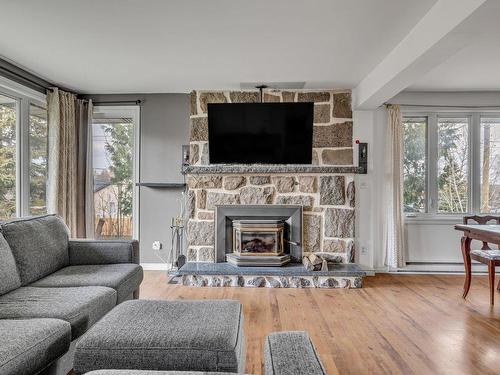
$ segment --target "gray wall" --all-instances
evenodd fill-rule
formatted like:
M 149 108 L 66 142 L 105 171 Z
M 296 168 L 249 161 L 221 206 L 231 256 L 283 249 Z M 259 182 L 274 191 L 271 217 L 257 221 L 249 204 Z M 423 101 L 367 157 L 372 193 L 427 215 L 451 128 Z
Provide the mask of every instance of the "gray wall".
M 125 94 L 123 95 L 85 95 L 95 102 L 123 100 L 141 100 L 140 149 L 140 182 L 185 182 L 180 172 L 181 160 L 181 145 L 188 143 L 189 135 L 189 94 Z M 171 239 L 169 226 L 171 217 L 175 216 L 179 210 L 179 205 L 178 201 L 181 197 L 182 189 L 156 189 L 145 187 L 139 187 L 139 218 L 140 226 L 139 231 L 141 251 L 141 262 L 148 263 L 157 263 L 161 262 L 152 249 L 152 242 L 156 240 L 163 242 L 163 254 L 168 253 Z M 119 105 L 111 103 L 108 105 Z

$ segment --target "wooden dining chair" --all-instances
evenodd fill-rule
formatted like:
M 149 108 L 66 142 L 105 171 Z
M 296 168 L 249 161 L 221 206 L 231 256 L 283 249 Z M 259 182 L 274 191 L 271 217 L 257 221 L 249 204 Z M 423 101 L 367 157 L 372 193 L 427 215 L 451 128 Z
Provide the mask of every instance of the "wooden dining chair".
M 483 242 L 482 248 L 478 250 L 470 250 L 470 258 L 488 266 L 488 270 L 490 290 L 490 302 L 493 306 L 494 302 L 495 267 L 500 265 L 500 245 L 498 250 L 494 250 L 490 248 L 487 242 Z M 481 216 L 475 215 L 473 216 L 465 216 L 463 219 L 463 224 L 479 224 L 483 225 L 490 224 L 496 224 L 500 225 L 500 216 Z M 497 286 L 497 290 L 500 290 L 500 280 Z

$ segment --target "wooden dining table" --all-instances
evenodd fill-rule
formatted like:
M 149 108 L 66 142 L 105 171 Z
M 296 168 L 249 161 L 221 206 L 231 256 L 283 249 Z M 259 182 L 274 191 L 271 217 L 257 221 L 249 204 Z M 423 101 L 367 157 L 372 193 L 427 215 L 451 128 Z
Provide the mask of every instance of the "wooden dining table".
M 466 275 L 463 297 L 467 296 L 470 287 L 471 279 L 471 244 L 472 240 L 477 240 L 483 242 L 483 250 L 487 244 L 495 244 L 500 246 L 500 225 L 482 224 L 455 224 L 455 229 L 464 233 L 461 239 L 461 248 L 464 261 Z M 493 281 L 494 279 L 494 270 L 493 272 Z M 500 265 L 500 261 L 498 261 Z M 491 279 L 491 272 L 490 277 Z

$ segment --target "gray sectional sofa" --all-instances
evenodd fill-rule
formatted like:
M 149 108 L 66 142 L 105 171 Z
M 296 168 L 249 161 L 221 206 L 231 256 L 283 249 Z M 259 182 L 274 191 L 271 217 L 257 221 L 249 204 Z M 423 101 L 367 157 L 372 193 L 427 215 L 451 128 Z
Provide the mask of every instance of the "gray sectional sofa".
M 127 302 L 114 309 L 117 304 L 138 297 L 138 289 L 143 277 L 143 271 L 139 264 L 138 241 L 69 240 L 67 227 L 61 219 L 53 214 L 38 217 L 16 220 L 0 224 L 0 375 L 50 374 L 65 375 L 74 367 L 77 374 L 96 368 L 87 374 L 104 375 L 200 375 L 204 373 L 189 371 L 149 371 L 144 368 L 175 368 L 180 369 L 215 368 L 226 372 L 243 372 L 245 356 L 241 305 L 235 301 L 141 301 Z M 264 369 L 266 375 L 322 375 L 326 373 L 306 332 L 283 332 L 269 335 L 266 340 Z M 112 367 L 133 370 L 97 370 Z M 73 361 L 75 346 L 78 352 L 77 358 Z M 108 315 L 88 332 L 104 315 Z M 118 350 L 125 343 L 126 349 Z
M 137 241 L 70 240 L 65 223 L 56 214 L 15 220 L 0 224 L 0 338 L 0 374 L 66 374 L 72 367 L 72 358 L 75 341 L 95 323 L 115 306 L 124 301 L 138 297 L 139 286 L 143 278 L 143 271 L 139 264 L 139 249 Z

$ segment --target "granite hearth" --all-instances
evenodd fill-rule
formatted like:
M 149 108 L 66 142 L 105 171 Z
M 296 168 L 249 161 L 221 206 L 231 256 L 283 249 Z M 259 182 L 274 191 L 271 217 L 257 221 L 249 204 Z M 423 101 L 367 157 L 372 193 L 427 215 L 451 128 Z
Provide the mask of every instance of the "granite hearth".
M 340 264 L 329 264 L 329 271 L 307 271 L 302 264 L 294 263 L 281 267 L 237 267 L 227 263 L 188 262 L 179 270 L 176 275 L 184 286 L 211 287 L 259 287 L 282 288 L 362 288 L 365 272 L 355 263 Z

